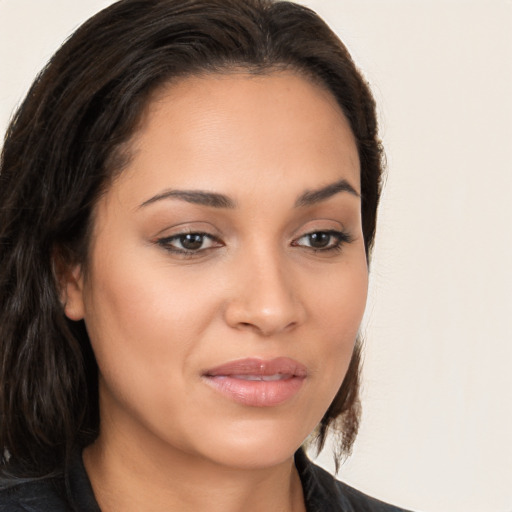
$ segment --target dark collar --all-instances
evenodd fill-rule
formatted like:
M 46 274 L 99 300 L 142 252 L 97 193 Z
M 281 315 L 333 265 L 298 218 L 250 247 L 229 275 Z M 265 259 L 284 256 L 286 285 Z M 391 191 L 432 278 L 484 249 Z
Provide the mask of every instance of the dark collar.
M 83 462 L 81 449 L 76 449 L 65 474 L 65 483 L 68 500 L 73 510 L 77 512 L 102 512 L 95 498 L 92 487 Z
M 295 463 L 301 480 L 307 512 L 337 512 L 341 511 L 352 512 L 353 508 L 342 493 L 338 482 L 331 475 L 321 468 L 312 463 L 301 447 L 295 454 Z

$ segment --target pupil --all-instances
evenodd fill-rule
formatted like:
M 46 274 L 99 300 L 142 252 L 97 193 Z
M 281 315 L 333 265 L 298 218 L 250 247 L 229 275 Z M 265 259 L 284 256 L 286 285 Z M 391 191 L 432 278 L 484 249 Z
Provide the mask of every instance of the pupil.
M 192 250 L 196 250 L 202 247 L 203 241 L 203 236 L 199 234 L 189 234 L 182 236 L 180 241 L 182 245 L 185 249 Z
M 326 233 L 314 233 L 310 235 L 309 236 L 309 240 L 311 247 L 318 248 L 322 248 L 327 246 L 330 240 L 330 234 Z

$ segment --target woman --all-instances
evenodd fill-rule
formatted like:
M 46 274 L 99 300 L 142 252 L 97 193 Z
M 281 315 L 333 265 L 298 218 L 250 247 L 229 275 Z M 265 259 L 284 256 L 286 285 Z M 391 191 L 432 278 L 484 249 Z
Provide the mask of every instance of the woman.
M 368 260 L 374 236 L 381 175 L 381 155 L 372 96 L 344 46 L 314 12 L 291 3 L 263 0 L 122 0 L 90 19 L 60 49 L 36 81 L 9 127 L 2 157 L 0 197 L 0 288 L 2 493 L 0 510 L 152 511 L 179 510 L 397 510 L 340 483 L 309 462 L 301 447 L 309 436 L 321 449 L 329 428 L 341 434 L 340 455 L 348 453 L 357 432 L 359 349 L 356 339 L 366 300 Z

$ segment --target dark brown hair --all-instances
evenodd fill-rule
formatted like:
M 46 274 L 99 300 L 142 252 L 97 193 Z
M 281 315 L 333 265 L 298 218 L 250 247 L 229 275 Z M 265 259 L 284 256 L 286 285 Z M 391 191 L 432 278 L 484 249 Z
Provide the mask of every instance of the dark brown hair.
M 358 148 L 361 165 L 362 216 L 365 245 L 369 256 L 374 237 L 382 168 L 382 154 L 378 136 L 374 101 L 366 83 L 343 44 L 313 11 L 293 3 L 268 0 L 121 0 L 91 18 L 64 44 L 38 76 L 8 128 L 1 159 L 0 178 L 0 473 L 29 477 L 51 472 L 65 461 L 73 445 L 86 446 L 98 433 L 97 367 L 83 322 L 72 322 L 65 317 L 60 299 L 57 267 L 63 262 L 86 262 L 92 208 L 114 174 L 122 171 L 121 147 L 130 139 L 153 91 L 170 80 L 198 73 L 222 73 L 234 68 L 262 74 L 278 69 L 291 69 L 322 84 L 333 94 L 350 123 Z M 359 426 L 359 385 L 360 347 L 358 342 L 345 380 L 317 429 L 317 446 L 323 446 L 328 427 L 337 427 L 342 436 L 340 451 L 349 452 Z

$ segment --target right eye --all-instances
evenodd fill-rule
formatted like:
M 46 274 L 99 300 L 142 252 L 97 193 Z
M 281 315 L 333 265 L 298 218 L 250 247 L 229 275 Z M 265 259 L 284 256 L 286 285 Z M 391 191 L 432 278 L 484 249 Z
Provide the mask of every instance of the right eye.
M 169 237 L 161 238 L 157 240 L 157 244 L 161 246 L 169 252 L 186 255 L 193 255 L 212 248 L 223 246 L 222 242 L 211 234 L 198 232 L 190 232 L 173 235 Z
M 350 235 L 346 232 L 334 230 L 320 230 L 312 232 L 303 235 L 292 243 L 293 246 L 302 247 L 309 249 L 315 252 L 322 252 L 326 253 L 330 252 L 341 251 L 343 245 L 352 241 Z

